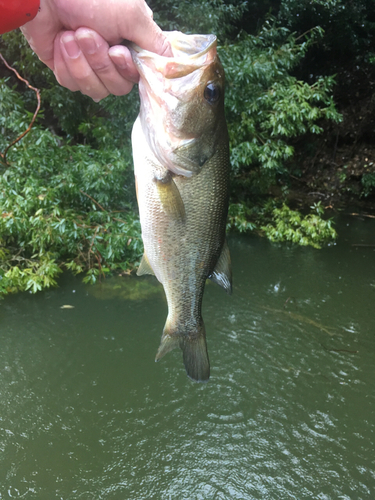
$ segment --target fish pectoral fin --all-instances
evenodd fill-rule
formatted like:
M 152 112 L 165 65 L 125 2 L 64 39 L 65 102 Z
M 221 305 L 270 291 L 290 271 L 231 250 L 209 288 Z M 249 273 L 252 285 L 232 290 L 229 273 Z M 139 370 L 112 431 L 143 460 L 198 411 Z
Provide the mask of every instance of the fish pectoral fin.
M 166 176 L 161 179 L 155 178 L 155 182 L 157 189 L 158 194 L 164 213 L 175 220 L 181 221 L 181 222 L 185 220 L 185 207 L 180 193 L 173 179 L 173 176 L 169 172 Z
M 232 270 L 230 254 L 228 246 L 226 240 L 225 240 L 220 256 L 213 272 L 209 277 L 213 281 L 224 288 L 228 294 L 232 294 Z
M 154 275 L 155 277 L 155 274 L 149 262 L 146 254 L 144 253 L 142 257 L 141 262 L 137 271 L 137 276 L 148 275 Z

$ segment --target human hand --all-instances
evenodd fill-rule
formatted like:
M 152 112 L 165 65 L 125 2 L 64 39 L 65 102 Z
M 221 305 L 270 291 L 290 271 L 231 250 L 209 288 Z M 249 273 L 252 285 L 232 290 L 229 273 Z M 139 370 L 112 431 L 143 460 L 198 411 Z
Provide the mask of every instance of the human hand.
M 52 69 L 59 83 L 73 91 L 80 91 L 98 101 L 111 93 L 117 95 L 127 94 L 138 79 L 138 73 L 133 63 L 129 50 L 124 46 L 109 47 L 126 39 L 134 42 L 143 48 L 164 55 L 171 55 L 171 49 L 162 32 L 153 20 L 151 11 L 144 0 L 110 0 L 98 2 L 93 0 L 41 0 L 39 12 L 35 18 L 21 28 L 31 47 L 45 64 Z

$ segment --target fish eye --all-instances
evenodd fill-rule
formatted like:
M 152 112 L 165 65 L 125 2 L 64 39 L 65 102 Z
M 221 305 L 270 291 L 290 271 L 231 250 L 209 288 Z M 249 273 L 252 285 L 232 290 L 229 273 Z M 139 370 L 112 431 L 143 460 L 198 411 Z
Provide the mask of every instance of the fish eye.
M 210 104 L 214 104 L 215 103 L 219 100 L 220 96 L 220 90 L 219 86 L 211 82 L 206 85 L 204 92 L 204 97 Z

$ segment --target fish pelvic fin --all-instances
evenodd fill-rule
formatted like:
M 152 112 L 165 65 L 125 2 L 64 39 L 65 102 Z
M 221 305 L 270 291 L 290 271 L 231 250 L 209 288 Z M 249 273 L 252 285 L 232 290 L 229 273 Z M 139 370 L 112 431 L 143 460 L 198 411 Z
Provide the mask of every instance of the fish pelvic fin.
M 229 295 L 232 293 L 232 270 L 230 254 L 228 246 L 226 240 L 225 240 L 220 256 L 214 270 L 209 278 L 220 286 L 222 286 Z
M 155 275 L 155 274 L 151 266 L 147 257 L 146 253 L 144 253 L 140 264 L 136 274 L 138 275 L 136 276 L 149 275 Z
M 205 330 L 202 320 L 196 331 L 189 335 L 172 332 L 168 328 L 168 323 L 166 324 L 158 351 L 156 355 L 155 361 L 159 361 L 163 356 L 176 347 L 180 347 L 183 352 L 183 360 L 188 377 L 194 381 L 199 382 L 207 382 L 210 376 L 210 366 L 207 348 Z

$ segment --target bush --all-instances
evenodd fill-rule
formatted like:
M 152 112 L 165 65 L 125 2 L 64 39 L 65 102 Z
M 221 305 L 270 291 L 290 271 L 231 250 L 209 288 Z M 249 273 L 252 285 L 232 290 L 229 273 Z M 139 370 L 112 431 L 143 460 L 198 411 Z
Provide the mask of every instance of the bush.
M 94 282 L 100 275 L 116 270 L 124 270 L 138 260 L 142 252 L 139 222 L 132 203 L 133 199 L 132 170 L 129 155 L 118 149 L 94 149 L 88 145 L 70 145 L 47 129 L 36 125 L 24 138 L 9 150 L 6 164 L 2 164 L 0 180 L 0 235 L 0 265 L 3 289 L 36 291 L 55 284 L 55 280 L 62 268 L 67 268 L 76 273 L 86 271 L 86 281 Z M 30 117 L 18 92 L 11 89 L 1 80 L 0 85 L 0 125 L 4 132 L 0 140 L 0 149 L 4 149 L 11 138 L 24 130 Z M 127 186 L 132 190 L 129 197 Z
M 312 86 L 297 79 L 289 73 L 301 60 L 310 46 L 322 34 L 319 29 L 313 30 L 301 40 L 284 28 L 278 27 L 275 21 L 268 21 L 257 36 L 247 34 L 240 35 L 235 43 L 220 47 L 220 55 L 226 71 L 227 84 L 226 102 L 231 144 L 231 162 L 234 174 L 238 174 L 250 166 L 257 169 L 257 185 L 261 184 L 259 177 L 265 177 L 265 189 L 275 182 L 278 175 L 286 172 L 288 160 L 293 156 L 294 150 L 288 139 L 310 132 L 316 134 L 322 131 L 318 121 L 325 119 L 337 121 L 341 119 L 335 108 L 331 93 L 334 82 L 333 77 L 319 78 Z
M 326 244 L 335 240 L 337 236 L 336 230 L 332 227 L 332 219 L 326 220 L 323 219 L 324 210 L 320 202 L 311 207 L 313 213 L 303 216 L 299 212 L 291 210 L 287 205 L 283 204 L 281 208 L 274 208 L 272 214 L 272 221 L 262 228 L 268 238 L 274 242 L 288 241 L 300 245 L 305 246 L 309 245 L 320 250 L 322 244 Z
M 41 89 L 42 109 L 31 132 L 8 151 L 6 163 L 1 166 L 0 187 L 0 293 L 9 290 L 38 290 L 55 284 L 56 278 L 63 268 L 86 273 L 86 281 L 95 281 L 100 275 L 129 268 L 138 260 L 142 252 L 139 222 L 136 214 L 130 142 L 130 132 L 139 108 L 137 91 L 123 98 L 109 97 L 97 104 L 79 93 L 73 93 L 57 85 L 53 75 L 30 50 L 20 33 L 13 32 L 1 37 L 0 48 L 4 55 L 32 85 Z M 247 3 L 241 0 L 165 1 L 156 0 L 151 3 L 156 19 L 164 29 L 181 29 L 185 31 L 217 32 L 219 41 L 219 53 L 226 71 L 226 110 L 231 146 L 232 176 L 234 189 L 229 213 L 228 226 L 243 232 L 260 228 L 267 210 L 255 206 L 248 208 L 248 201 L 256 195 L 264 196 L 272 185 L 288 172 L 289 162 L 294 153 L 292 139 L 307 133 L 320 134 L 322 120 L 340 120 L 332 99 L 333 77 L 323 77 L 310 84 L 297 79 L 293 74 L 311 46 L 322 38 L 322 30 L 316 27 L 300 37 L 283 27 L 274 19 L 269 19 L 256 35 L 235 28 L 244 24 Z M 35 94 L 20 85 L 12 87 L 13 79 L 0 81 L 0 152 L 4 150 L 29 125 L 35 106 Z M 274 223 L 265 225 L 263 230 L 272 239 L 281 237 L 319 246 L 328 234 L 333 237 L 318 213 L 305 217 L 284 207 L 273 212 Z M 368 190 L 374 181 L 369 178 Z

